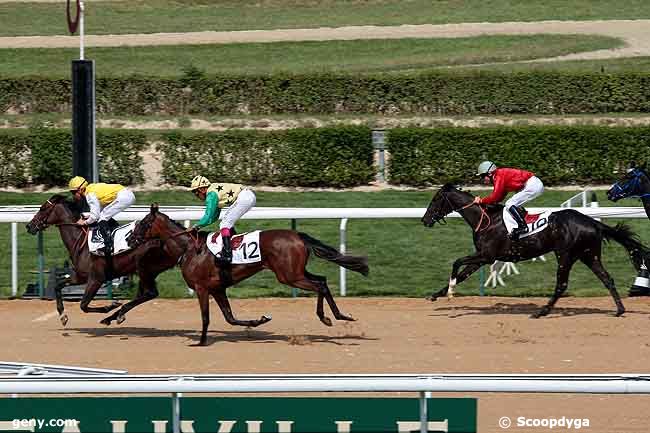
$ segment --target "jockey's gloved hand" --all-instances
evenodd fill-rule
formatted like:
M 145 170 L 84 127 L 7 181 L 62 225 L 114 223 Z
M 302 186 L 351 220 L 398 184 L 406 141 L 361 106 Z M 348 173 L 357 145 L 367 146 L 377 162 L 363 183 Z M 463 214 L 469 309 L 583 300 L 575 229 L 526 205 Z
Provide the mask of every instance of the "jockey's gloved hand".
M 189 232 L 195 231 L 199 231 L 201 227 L 200 225 L 194 225 L 185 230 Z

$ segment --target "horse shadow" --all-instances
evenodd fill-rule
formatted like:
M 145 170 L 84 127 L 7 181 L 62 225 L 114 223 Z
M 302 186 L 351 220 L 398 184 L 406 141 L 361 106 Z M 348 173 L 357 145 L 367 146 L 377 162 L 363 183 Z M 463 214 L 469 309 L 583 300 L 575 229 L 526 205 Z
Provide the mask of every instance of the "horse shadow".
M 441 314 L 431 314 L 428 316 L 455 318 L 466 316 L 481 315 L 531 315 L 538 312 L 542 308 L 543 304 L 538 304 L 530 302 L 525 302 L 513 304 L 500 302 L 495 304 L 487 306 L 477 306 L 467 305 L 434 307 L 435 311 Z M 606 309 L 591 307 L 569 307 L 555 306 L 549 315 L 549 317 L 557 316 L 570 317 L 595 314 L 600 315 L 614 315 L 615 311 L 615 307 L 613 304 L 611 309 Z M 646 315 L 650 314 L 649 312 L 641 311 L 627 310 L 625 314 L 641 314 Z
M 363 334 L 357 335 L 353 334 L 335 335 L 311 334 L 279 334 L 269 331 L 247 328 L 239 330 L 231 330 L 211 331 L 208 335 L 208 345 L 221 342 L 249 342 L 258 344 L 279 343 L 283 342 L 291 345 L 330 344 L 342 346 L 358 346 L 364 341 L 374 341 L 378 338 L 367 337 Z M 66 331 L 70 331 L 85 335 L 89 338 L 99 337 L 124 339 L 141 338 L 184 337 L 196 343 L 200 341 L 201 331 L 193 329 L 161 329 L 138 327 L 113 327 L 109 328 L 66 328 Z

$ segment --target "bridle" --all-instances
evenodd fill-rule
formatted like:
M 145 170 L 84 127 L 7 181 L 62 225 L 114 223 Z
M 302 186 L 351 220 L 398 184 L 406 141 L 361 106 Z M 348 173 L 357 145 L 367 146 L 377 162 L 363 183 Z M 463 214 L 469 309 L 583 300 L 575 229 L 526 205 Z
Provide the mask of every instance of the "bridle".
M 166 242 L 174 238 L 185 234 L 190 236 L 193 242 L 196 249 L 198 249 L 199 245 L 199 238 L 198 234 L 194 236 L 194 230 L 182 230 L 178 232 L 173 234 L 172 234 L 165 238 L 161 237 L 156 238 L 161 242 L 161 247 Z M 146 234 L 151 228 L 153 222 L 145 221 L 144 220 L 139 223 L 144 225 L 142 229 L 145 235 L 141 235 L 141 239 L 138 239 L 139 243 L 143 243 L 154 238 L 146 239 Z
M 641 198 L 650 197 L 650 192 L 641 194 L 635 194 L 635 191 L 638 191 L 640 189 L 641 177 L 646 174 L 636 168 L 633 172 L 633 178 L 625 182 L 625 186 L 621 186 L 619 181 L 612 186 L 613 191 L 616 195 L 620 195 L 622 199 L 628 197 L 633 198 Z
M 476 233 L 484 230 L 488 228 L 491 224 L 491 219 L 485 210 L 483 206 L 473 201 L 465 205 L 455 208 L 449 199 L 448 200 L 447 194 L 442 194 L 442 196 L 445 200 L 451 210 L 451 211 L 446 214 L 447 215 L 454 212 L 459 212 L 468 208 L 474 205 L 478 205 L 481 212 L 481 217 L 477 226 L 473 229 Z M 437 218 L 433 221 L 442 224 L 446 224 L 445 216 L 433 215 Z M 482 228 L 484 219 L 488 220 L 486 226 Z

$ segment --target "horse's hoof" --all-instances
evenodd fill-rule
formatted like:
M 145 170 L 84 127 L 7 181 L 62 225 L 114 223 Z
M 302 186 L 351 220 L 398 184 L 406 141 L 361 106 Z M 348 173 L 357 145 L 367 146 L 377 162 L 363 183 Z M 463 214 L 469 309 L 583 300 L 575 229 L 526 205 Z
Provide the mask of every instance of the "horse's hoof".
M 202 340 L 199 342 L 191 345 L 191 347 L 203 347 L 207 346 L 207 340 Z
M 615 317 L 622 317 L 624 315 L 625 311 L 626 310 L 621 310 L 623 311 L 618 311 L 615 313 Z
M 117 319 L 116 320 L 117 324 L 122 324 L 125 320 L 125 315 L 118 315 Z
M 64 327 L 66 326 L 69 320 L 69 319 L 66 313 L 62 313 L 59 317 L 61 322 Z
M 106 326 L 110 326 L 112 321 L 110 318 L 105 318 L 101 320 L 100 323 L 106 325 Z
M 543 310 L 538 312 L 537 312 L 530 315 L 530 318 L 534 319 L 538 319 L 542 317 L 547 315 L 548 313 Z
M 321 322 L 327 326 L 332 326 L 332 321 L 327 317 L 322 317 L 321 320 Z
M 263 315 L 261 318 L 261 319 L 263 322 L 264 323 L 268 322 L 272 320 L 272 316 L 270 315 Z

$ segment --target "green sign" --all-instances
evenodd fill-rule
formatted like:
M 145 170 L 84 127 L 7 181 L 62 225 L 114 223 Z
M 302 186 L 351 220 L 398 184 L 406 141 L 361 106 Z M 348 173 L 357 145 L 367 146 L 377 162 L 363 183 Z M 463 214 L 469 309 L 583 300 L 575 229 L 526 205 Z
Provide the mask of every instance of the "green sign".
M 419 399 L 408 398 L 233 398 L 185 397 L 181 400 L 181 431 L 185 433 L 309 433 L 420 432 Z M 172 431 L 172 399 L 165 397 L 124 397 L 117 398 L 7 398 L 0 400 L 0 431 L 111 433 L 166 433 Z M 429 432 L 475 433 L 477 420 L 476 399 L 469 398 L 427 399 Z

